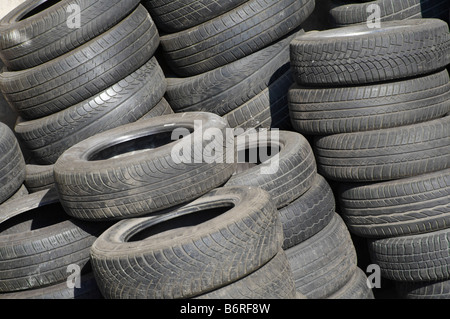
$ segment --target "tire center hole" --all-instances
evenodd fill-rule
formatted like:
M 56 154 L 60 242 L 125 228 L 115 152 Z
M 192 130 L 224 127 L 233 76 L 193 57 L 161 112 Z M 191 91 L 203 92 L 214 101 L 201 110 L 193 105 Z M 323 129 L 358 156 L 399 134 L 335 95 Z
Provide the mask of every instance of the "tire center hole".
M 40 3 L 32 9 L 24 14 L 23 16 L 19 17 L 18 21 L 20 21 L 24 20 L 41 12 L 56 4 L 60 2 L 62 0 L 42 0 L 44 1 L 40 1 Z
M 200 210 L 177 216 L 173 218 L 146 228 L 133 235 L 125 241 L 132 242 L 143 240 L 151 237 L 155 239 L 159 237 L 164 237 L 167 233 L 176 229 L 177 231 L 177 235 L 188 232 L 193 227 L 208 221 L 224 213 L 234 207 L 234 205 L 230 203 L 225 203 L 221 205 L 213 208 Z

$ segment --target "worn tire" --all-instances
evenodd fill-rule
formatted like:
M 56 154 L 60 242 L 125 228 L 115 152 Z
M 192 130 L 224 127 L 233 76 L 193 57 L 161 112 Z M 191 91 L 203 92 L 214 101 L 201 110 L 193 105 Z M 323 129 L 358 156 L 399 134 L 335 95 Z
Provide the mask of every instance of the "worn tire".
M 28 69 L 51 60 L 68 52 L 106 31 L 117 24 L 140 3 L 136 0 L 125 1 L 115 0 L 102 0 L 98 1 L 88 0 L 65 0 L 58 2 L 24 1 L 0 20 L 0 57 L 9 70 L 14 71 Z M 79 27 L 69 28 L 68 19 L 73 11 L 69 6 L 79 6 Z
M 42 165 L 49 165 L 54 164 L 64 151 L 82 140 L 104 131 L 126 124 L 134 122 L 152 110 L 163 97 L 166 90 L 166 83 L 164 74 L 155 57 L 152 57 L 148 62 L 127 77 L 86 100 L 58 112 L 39 119 L 28 121 L 22 121 L 15 126 L 15 131 L 24 148 L 26 148 L 35 163 Z
M 294 129 L 302 134 L 311 135 L 326 135 L 383 129 L 413 124 L 427 121 L 444 116 L 450 109 L 450 79 L 447 70 L 424 76 L 398 81 L 360 86 L 356 86 L 332 88 L 319 88 L 305 87 L 295 84 L 289 89 L 288 96 L 290 117 Z
M 290 69 L 289 60 L 289 44 L 296 34 L 303 34 L 303 29 L 294 34 L 286 37 L 267 47 L 248 56 L 213 70 L 192 77 L 182 78 L 171 75 L 166 76 L 168 85 L 166 95 L 167 100 L 175 112 L 203 111 L 210 112 L 223 116 L 235 110 L 265 90 Z
M 228 164 L 224 159 L 221 164 L 218 158 L 209 159 L 205 157 L 199 161 L 195 149 L 200 145 L 203 151 L 210 141 L 202 135 L 209 129 L 220 130 L 224 137 L 228 124 L 220 117 L 211 113 L 191 112 L 189 113 L 165 115 L 121 126 L 98 134 L 76 144 L 64 152 L 54 164 L 54 178 L 61 202 L 67 213 L 76 218 L 89 220 L 118 219 L 133 217 L 169 208 L 192 200 L 225 183 L 234 171 L 234 163 Z M 175 141 L 171 140 L 174 129 L 194 129 L 193 133 Z M 179 148 L 186 152 L 187 159 L 174 158 L 172 151 Z M 224 157 L 228 155 L 224 151 Z
M 313 144 L 319 173 L 332 180 L 354 182 L 369 182 L 399 179 L 442 170 L 450 167 L 449 155 L 450 151 L 450 115 L 445 117 L 417 124 L 373 131 L 337 134 L 316 138 Z
M 24 183 L 30 193 L 35 193 L 40 191 L 49 189 L 55 186 L 54 183 L 53 165 L 46 165 L 26 164 L 26 172 L 25 179 Z
M 450 280 L 442 280 L 444 281 L 426 282 L 395 282 L 395 289 L 401 298 L 406 299 L 450 299 Z
M 318 233 L 330 222 L 334 215 L 336 210 L 335 199 L 332 189 L 326 180 L 317 173 L 311 187 L 302 195 L 288 205 L 278 210 L 283 228 L 284 235 L 283 250 L 297 245 Z
M 147 8 L 159 29 L 167 33 L 172 33 L 181 31 L 198 25 L 208 21 L 226 12 L 227 12 L 244 3 L 247 0 L 223 0 L 221 1 L 207 0 L 144 0 L 140 2 Z
M 450 279 L 450 247 L 448 243 L 450 240 L 450 229 L 447 228 L 442 230 L 421 234 L 379 239 L 372 239 L 368 240 L 369 250 L 371 260 L 380 266 L 382 276 L 395 281 L 420 282 L 444 280 Z
M 4 123 L 0 122 L 0 204 L 4 202 L 14 194 L 23 185 L 25 178 L 25 166 L 26 168 L 25 160 L 17 139 L 12 130 Z
M 292 273 L 287 256 L 284 250 L 281 249 L 274 257 L 261 267 L 241 279 L 222 287 L 196 297 L 194 299 L 233 299 L 237 300 L 244 299 L 296 299 L 296 291 Z
M 325 299 L 338 291 L 350 280 L 357 268 L 357 257 L 355 248 L 344 222 L 339 215 L 335 213 L 329 224 L 315 235 L 299 244 L 286 250 L 293 274 L 296 286 L 296 290 L 303 294 L 310 299 Z
M 386 21 L 412 19 L 425 18 L 438 18 L 444 20 L 448 19 L 449 11 L 448 1 L 444 0 L 398 0 L 394 1 L 390 0 L 379 0 L 375 1 L 367 1 L 364 3 L 352 3 L 348 4 L 340 1 L 335 1 L 333 7 L 330 11 L 331 20 L 334 25 L 340 27 L 352 24 L 356 24 L 365 23 L 373 11 L 367 11 L 369 5 L 378 5 L 380 9 L 380 22 L 382 23 Z
M 174 73 L 182 77 L 186 77 L 201 74 L 228 64 L 251 54 L 275 42 L 279 39 L 293 31 L 312 13 L 315 5 L 315 0 L 249 0 L 240 6 L 202 24 L 182 31 L 161 36 L 161 46 L 164 58 Z
M 101 235 L 92 246 L 91 253 L 92 266 L 100 289 L 106 299 L 134 299 L 141 298 L 158 299 L 162 298 L 171 299 L 194 297 L 234 282 L 257 270 L 275 256 L 280 249 L 282 240 L 282 230 L 275 207 L 271 204 L 269 195 L 261 189 L 248 187 L 217 188 L 193 202 L 169 213 L 155 217 L 143 217 L 119 221 Z M 202 215 L 202 210 L 209 213 Z
M 88 264 L 90 248 L 97 236 L 109 226 L 107 223 L 86 223 L 69 218 L 58 202 L 57 192 L 52 191 L 43 191 L 23 197 L 0 207 L 0 292 L 11 292 L 38 288 L 66 281 L 68 276 L 67 267 L 72 264 L 77 264 L 81 270 Z
M 384 22 L 382 29 L 370 29 L 363 25 L 350 26 L 322 31 L 311 31 L 293 40 L 291 44 L 291 64 L 295 80 L 298 84 L 316 86 L 334 86 L 357 85 L 385 81 L 399 80 L 403 78 L 414 77 L 437 71 L 444 68 L 450 61 L 450 34 L 448 24 L 438 19 L 411 19 L 413 20 L 390 21 Z
M 435 231 L 447 228 L 450 222 L 450 169 L 387 182 L 363 184 L 341 184 L 338 188 L 338 197 L 340 204 L 341 214 L 351 232 L 362 237 L 383 238 L 417 234 Z
M 0 88 L 9 104 L 16 110 L 23 119 L 30 120 L 43 117 L 52 114 L 81 102 L 106 89 L 124 78 L 143 65 L 152 57 L 159 43 L 159 35 L 155 25 L 147 11 L 142 6 L 138 6 L 131 14 L 115 26 L 93 39 L 63 55 L 35 67 L 19 71 L 8 71 L 0 74 Z
M 243 150 L 249 150 L 251 156 L 256 154 L 255 149 L 257 151 L 260 163 L 243 171 L 237 172 L 226 182 L 225 186 L 236 186 L 238 185 L 259 187 L 265 190 L 270 194 L 275 205 L 278 209 L 283 207 L 292 202 L 307 191 L 313 185 L 317 170 L 313 152 L 309 142 L 299 133 L 287 131 L 277 131 L 276 134 L 270 131 L 262 131 L 264 132 L 244 134 L 236 137 L 236 162 L 239 170 L 239 163 L 244 163 L 244 154 Z M 269 154 L 268 149 L 279 148 L 278 154 Z M 249 158 L 250 164 L 256 164 L 253 158 Z M 245 165 L 249 162 L 245 159 Z M 268 159 L 264 158 L 267 154 Z
M 355 299 L 362 300 L 375 299 L 372 289 L 368 287 L 367 280 L 367 276 L 362 269 L 358 267 L 355 271 L 353 275 L 350 279 L 341 289 L 326 298 L 329 299 L 341 299 L 339 300 Z

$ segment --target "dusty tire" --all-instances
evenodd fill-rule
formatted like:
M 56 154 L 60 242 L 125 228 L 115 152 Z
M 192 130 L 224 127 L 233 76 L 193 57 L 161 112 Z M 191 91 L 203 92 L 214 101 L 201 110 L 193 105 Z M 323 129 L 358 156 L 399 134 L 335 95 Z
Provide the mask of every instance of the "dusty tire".
M 0 40 L 0 57 L 9 70 L 13 71 L 31 68 L 60 56 L 79 46 L 106 31 L 118 23 L 133 10 L 137 7 L 140 1 L 134 0 L 129 1 L 109 0 L 94 1 L 90 0 L 81 0 L 69 1 L 65 0 L 48 7 L 47 2 L 25 1 L 2 18 L 0 22 L 0 32 L 2 36 Z M 70 6 L 78 6 L 80 10 L 79 20 L 79 27 L 69 28 L 68 18 L 74 10 Z M 49 1 L 50 6 L 53 3 Z
M 192 77 L 182 78 L 170 75 L 167 76 L 167 85 L 166 99 L 176 113 L 181 112 L 198 111 L 211 112 L 223 116 L 231 112 L 258 95 L 272 84 L 283 74 L 289 70 L 289 44 L 295 35 L 290 35 L 265 48 L 250 55 L 216 69 Z M 295 34 L 301 34 L 305 32 L 301 30 Z
M 326 299 L 339 299 L 343 300 L 352 299 L 359 299 L 364 300 L 371 299 L 375 299 L 372 289 L 368 287 L 367 280 L 367 276 L 362 269 L 358 267 L 355 271 L 353 275 L 347 283 L 339 290 L 330 296 Z
M 53 165 L 44 165 L 26 164 L 26 174 L 24 183 L 30 193 L 35 193 L 39 191 L 46 190 L 54 187 Z
M 279 131 L 275 133 L 263 131 L 264 132 L 245 134 L 236 137 L 236 154 L 237 172 L 226 182 L 225 186 L 236 186 L 238 185 L 259 187 L 265 190 L 270 194 L 275 205 L 278 209 L 283 207 L 292 202 L 307 191 L 312 185 L 317 171 L 313 151 L 308 141 L 299 133 L 287 131 Z M 247 169 L 248 162 L 244 162 L 247 149 L 250 155 L 248 160 L 250 165 L 256 165 Z M 250 157 L 257 154 L 260 162 L 262 163 L 258 164 Z M 245 168 L 243 171 L 239 171 L 240 168 L 239 163 L 243 163 Z M 273 153 L 268 154 L 270 149 Z
M 26 168 L 25 160 L 16 137 L 10 128 L 4 123 L 0 122 L 0 204 L 4 202 L 14 194 L 23 185 L 25 178 L 25 166 Z
M 166 83 L 164 74 L 155 57 L 153 57 L 139 69 L 110 87 L 84 101 L 53 114 L 35 120 L 18 122 L 15 127 L 15 131 L 24 148 L 26 148 L 35 163 L 42 165 L 49 165 L 54 164 L 64 151 L 79 142 L 98 133 L 126 124 L 134 122 L 152 110 L 163 97 L 166 90 Z
M 380 266 L 382 276 L 395 281 L 420 282 L 443 280 L 450 279 L 450 247 L 448 244 L 450 236 L 450 229 L 447 229 L 421 234 L 380 239 L 376 239 L 368 240 L 370 257 L 372 261 Z
M 78 265 L 82 271 L 89 262 L 89 254 L 91 246 L 97 236 L 110 225 L 103 223 L 85 223 L 71 219 L 67 216 L 59 203 L 57 194 L 53 191 L 42 191 L 22 198 L 1 207 L 0 212 L 0 292 L 11 292 L 38 288 L 66 281 L 68 276 L 67 267 L 72 264 Z
M 283 228 L 284 235 L 283 250 L 297 245 L 318 233 L 330 222 L 334 215 L 336 210 L 335 200 L 332 189 L 326 180 L 321 175 L 316 174 L 312 185 L 304 194 L 288 205 L 278 210 Z
M 337 188 L 341 214 L 351 232 L 362 237 L 383 238 L 417 234 L 435 231 L 447 228 L 450 222 L 450 169 L 387 182 L 374 183 L 342 184 Z
M 81 219 L 95 220 L 102 219 L 120 219 L 142 215 L 172 207 L 192 200 L 225 183 L 234 171 L 234 163 L 228 164 L 224 158 L 220 164 L 218 158 L 203 158 L 198 160 L 196 148 L 200 146 L 202 151 L 211 142 L 203 135 L 207 129 L 219 130 L 223 137 L 228 124 L 220 117 L 211 113 L 192 112 L 188 113 L 165 115 L 121 126 L 98 134 L 74 145 L 62 154 L 54 165 L 54 180 L 60 196 L 61 203 L 69 215 Z M 193 132 L 178 140 L 171 140 L 176 128 L 185 131 L 192 128 Z M 184 151 L 182 155 L 176 153 L 176 159 L 171 152 L 176 149 Z
M 395 1 L 389 0 L 378 0 L 376 1 L 366 1 L 366 3 L 351 3 L 349 4 L 338 1 L 334 2 L 335 6 L 330 11 L 331 20 L 335 26 L 345 26 L 351 24 L 365 23 L 368 19 L 373 10 L 369 10 L 368 5 L 378 5 L 380 9 L 380 22 L 382 23 L 386 21 L 412 19 L 425 18 L 437 18 L 445 20 L 448 19 L 449 11 L 448 1 L 444 0 L 399 0 Z
M 286 250 L 293 274 L 296 286 L 296 290 L 303 294 L 310 299 L 324 299 L 340 290 L 350 279 L 356 270 L 357 266 L 357 257 L 355 248 L 344 222 L 336 212 L 328 225 L 315 235 L 303 242 Z
M 248 187 L 217 188 L 193 202 L 169 213 L 155 217 L 146 217 L 122 220 L 112 226 L 99 237 L 92 246 L 91 253 L 92 266 L 100 289 L 106 299 L 124 298 L 174 299 L 194 297 L 239 280 L 262 266 L 275 256 L 281 247 L 282 237 L 282 230 L 275 207 L 271 204 L 269 195 L 261 189 Z M 209 214 L 200 214 L 206 210 Z
M 296 299 L 296 294 L 295 285 L 287 256 L 284 250 L 281 249 L 271 260 L 253 272 L 243 278 L 232 283 L 202 295 L 195 297 L 195 299 Z
M 184 77 L 192 76 L 207 72 L 235 61 L 251 54 L 273 43 L 298 28 L 301 23 L 310 15 L 314 8 L 315 0 L 250 0 L 218 17 L 210 20 L 198 26 L 182 31 L 161 36 L 161 46 L 163 55 L 173 72 L 179 76 Z
M 366 182 L 383 181 L 404 178 L 442 170 L 450 167 L 449 155 L 450 151 L 450 115 L 445 117 L 421 123 L 374 131 L 337 134 L 316 138 L 313 144 L 319 173 L 332 180 L 354 182 Z
M 444 116 L 450 109 L 450 78 L 446 69 L 440 72 L 405 80 L 361 86 L 356 86 L 333 88 L 319 88 L 305 87 L 295 84 L 289 89 L 288 96 L 290 116 L 293 127 L 298 132 L 308 135 L 326 135 L 383 129 L 413 124 L 427 121 Z
M 63 55 L 35 67 L 19 71 L 4 72 L 0 74 L 0 89 L 9 103 L 19 114 L 24 120 L 30 120 L 46 116 L 67 108 L 83 101 L 115 84 L 146 63 L 154 54 L 159 43 L 159 35 L 155 25 L 147 11 L 142 6 L 138 6 L 132 13 L 119 23 L 110 29 L 82 45 Z
M 247 1 L 245 0 L 223 0 L 219 2 L 212 0 L 155 0 L 143 0 L 141 3 L 147 8 L 159 29 L 167 33 L 172 33 L 181 31 L 203 23 L 231 10 Z
M 415 19 L 411 20 L 393 21 L 384 22 L 382 29 L 371 30 L 365 25 L 344 27 L 317 32 L 313 31 L 307 33 L 294 39 L 291 44 L 291 63 L 295 80 L 298 84 L 322 86 L 355 85 L 394 80 L 422 75 L 440 70 L 450 63 L 450 34 L 448 24 L 438 19 Z

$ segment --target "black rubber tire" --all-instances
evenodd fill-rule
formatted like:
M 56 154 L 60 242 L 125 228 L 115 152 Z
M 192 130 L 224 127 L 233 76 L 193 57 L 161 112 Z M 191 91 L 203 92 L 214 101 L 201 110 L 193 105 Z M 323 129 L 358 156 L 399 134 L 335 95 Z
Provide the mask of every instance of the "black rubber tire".
M 329 12 L 333 25 L 340 27 L 352 24 L 366 23 L 372 11 L 367 12 L 369 5 L 378 5 L 380 9 L 380 22 L 382 23 L 386 21 L 412 19 L 425 18 L 438 18 L 444 20 L 448 19 L 449 11 L 448 0 L 378 0 L 376 1 L 365 1 L 365 3 L 345 3 L 341 1 L 334 1 L 334 5 Z
M 116 223 L 102 234 L 94 243 L 91 250 L 91 260 L 96 279 L 103 296 L 108 299 L 142 299 L 171 299 L 195 297 L 236 281 L 257 270 L 275 256 L 280 249 L 282 241 L 282 228 L 275 208 L 266 192 L 258 188 L 246 187 L 217 188 L 197 200 L 159 217 L 146 217 L 122 220 Z
M 136 122 L 145 120 L 147 119 L 170 114 L 174 114 L 174 112 L 171 107 L 167 100 L 163 97 L 153 108 L 136 121 Z
M 248 0 L 223 0 L 219 1 L 211 0 L 144 0 L 140 2 L 147 8 L 159 29 L 166 33 L 172 33 L 181 31 L 193 27 L 210 20 L 222 14 L 231 10 L 247 1 Z
M 417 234 L 446 229 L 450 223 L 450 169 L 387 182 L 364 184 L 340 184 L 338 197 L 341 215 L 352 233 L 362 237 L 383 238 Z
M 296 286 L 296 290 L 303 294 L 310 299 L 324 299 L 340 290 L 350 280 L 357 268 L 357 257 L 355 248 L 344 222 L 339 215 L 335 213 L 329 224 L 315 235 L 303 242 L 286 250 L 293 274 Z
M 68 277 L 67 267 L 72 264 L 77 264 L 82 270 L 89 262 L 89 254 L 91 246 L 99 234 L 109 227 L 109 223 L 87 223 L 71 219 L 65 213 L 58 201 L 58 193 L 48 190 L 29 195 L 1 207 L 0 218 L 0 292 L 11 292 L 38 288 L 66 281 Z
M 254 97 L 237 108 L 223 116 L 232 128 L 241 128 L 245 130 L 250 129 L 267 129 L 276 128 L 288 130 L 290 127 L 290 121 L 287 95 L 289 89 L 293 82 L 291 70 L 289 69 L 266 88 Z
M 1 211 L 1 206 L 8 204 L 8 203 L 16 200 L 25 196 L 29 194 L 29 192 L 24 183 L 20 187 L 14 194 L 1 204 L 0 205 L 0 209 Z
M 88 272 L 80 274 L 80 288 L 69 288 L 66 282 L 55 284 L 41 288 L 7 293 L 0 293 L 0 300 L 13 299 L 44 299 L 46 300 L 51 299 L 55 300 L 78 299 L 103 299 L 92 272 Z
M 313 143 L 319 173 L 326 178 L 337 181 L 360 182 L 369 182 L 390 180 L 404 178 L 437 171 L 450 168 L 449 156 L 450 152 L 450 115 L 436 120 L 399 127 L 374 131 L 337 134 L 316 138 Z
M 133 72 L 143 65 L 152 57 L 159 43 L 159 35 L 155 25 L 145 8 L 140 5 L 130 15 L 115 26 L 93 39 L 63 55 L 32 68 L 20 71 L 0 73 L 0 89 L 9 103 L 19 114 L 24 120 L 30 120 L 46 116 L 67 108 L 83 101 L 113 85 Z
M 448 243 L 450 240 L 450 228 L 437 231 L 421 234 L 380 239 L 369 239 L 368 242 L 369 251 L 372 262 L 380 266 L 382 276 L 395 281 L 420 282 L 444 280 L 450 279 L 450 247 Z
M 68 52 L 106 31 L 117 24 L 140 3 L 136 0 L 123 1 L 117 0 L 102 0 L 98 1 L 90 0 L 64 0 L 60 1 L 24 1 L 0 20 L 0 57 L 9 70 L 14 71 L 28 69 L 51 60 Z M 69 5 L 79 6 L 80 12 L 80 27 L 70 28 L 67 24 L 71 13 Z
M 326 298 L 329 299 L 338 299 L 342 300 L 353 299 L 362 300 L 375 299 L 372 289 L 368 287 L 367 280 L 367 276 L 362 269 L 358 267 L 349 281 L 339 290 Z
M 446 69 L 440 72 L 405 80 L 370 85 L 332 88 L 309 88 L 294 84 L 288 91 L 289 110 L 293 128 L 300 133 L 308 135 L 325 135 L 382 129 L 407 125 L 431 120 L 446 115 L 450 110 L 450 79 Z
M 45 165 L 54 164 L 64 151 L 82 140 L 104 131 L 126 124 L 134 122 L 152 110 L 163 97 L 166 90 L 166 83 L 164 73 L 154 56 L 148 62 L 127 77 L 86 100 L 55 113 L 36 120 L 19 122 L 15 127 L 15 131 L 22 145 L 28 152 L 36 164 Z
M 192 158 L 177 163 L 178 159 L 173 159 L 172 150 L 176 148 L 194 150 L 201 146 L 203 151 L 210 142 L 203 134 L 209 129 L 220 130 L 224 137 L 228 125 L 222 118 L 212 113 L 192 112 L 188 113 L 166 115 L 124 125 L 98 134 L 82 141 L 65 151 L 54 164 L 54 178 L 61 202 L 68 214 L 76 218 L 89 220 L 118 219 L 133 217 L 169 208 L 190 201 L 223 184 L 229 179 L 235 168 L 235 163 L 227 164 L 225 157 L 220 164 L 217 157 L 210 162 L 205 158 L 198 162 L 197 151 L 191 151 Z M 192 133 L 178 140 L 171 140 L 173 131 L 179 128 L 194 129 Z M 224 157 L 228 154 L 224 150 Z
M 30 194 L 49 189 L 55 186 L 54 184 L 53 165 L 44 165 L 26 164 L 26 172 L 25 179 L 24 183 Z
M 240 6 L 202 24 L 182 31 L 161 36 L 161 46 L 163 55 L 172 71 L 179 76 L 186 77 L 201 74 L 228 64 L 251 54 L 271 44 L 296 29 L 312 12 L 315 6 L 315 0 L 248 0 Z
M 247 299 L 295 299 L 297 298 L 293 276 L 287 256 L 284 250 L 281 249 L 271 260 L 253 272 L 242 278 L 230 284 L 196 297 L 193 299 L 232 299 L 236 300 Z
M 428 74 L 444 68 L 450 61 L 450 34 L 448 24 L 438 19 L 411 19 L 413 20 L 390 21 L 384 22 L 381 29 L 370 29 L 363 25 L 350 26 L 322 31 L 311 31 L 294 39 L 291 44 L 291 63 L 295 81 L 299 84 L 317 86 L 331 86 L 358 85 L 383 81 L 398 80 L 405 78 Z
M 317 173 L 310 189 L 290 204 L 283 208 L 278 210 L 283 228 L 284 236 L 283 249 L 287 249 L 297 245 L 318 233 L 330 222 L 336 211 L 335 198 L 332 190 L 326 179 Z
M 170 75 L 166 75 L 168 85 L 166 95 L 167 100 L 175 112 L 203 111 L 210 112 L 223 116 L 236 109 L 256 96 L 266 89 L 281 76 L 290 69 L 289 60 L 289 44 L 296 34 L 303 34 L 303 29 L 267 47 L 248 56 L 211 71 L 187 78 L 182 78 Z
M 0 121 L 0 204 L 4 202 L 16 192 L 17 192 L 24 182 L 25 178 L 25 166 L 26 168 L 25 160 L 17 139 L 10 127 Z
M 288 131 L 278 131 L 276 135 L 272 135 L 270 131 L 262 131 L 264 132 L 244 134 L 236 137 L 236 149 L 235 153 L 236 163 L 236 171 L 225 184 L 225 186 L 236 186 L 238 185 L 259 187 L 265 190 L 271 195 L 274 205 L 279 209 L 289 204 L 307 191 L 312 186 L 316 176 L 317 168 L 312 149 L 308 141 L 299 133 Z M 261 163 L 239 172 L 240 164 L 248 165 L 248 162 L 244 163 L 243 150 L 249 150 L 256 153 L 256 148 L 258 151 L 258 157 L 262 160 Z M 263 158 L 269 153 L 268 149 L 279 148 L 279 152 L 268 159 Z
M 450 280 L 442 280 L 444 281 L 428 282 L 395 282 L 395 289 L 399 296 L 403 299 L 450 299 Z

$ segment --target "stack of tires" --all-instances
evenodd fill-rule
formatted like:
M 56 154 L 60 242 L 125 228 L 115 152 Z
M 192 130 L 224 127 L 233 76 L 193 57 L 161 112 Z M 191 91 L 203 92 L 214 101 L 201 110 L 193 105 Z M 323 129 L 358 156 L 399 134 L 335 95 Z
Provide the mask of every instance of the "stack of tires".
M 173 113 L 163 97 L 167 86 L 164 74 L 154 54 L 160 42 L 158 31 L 148 12 L 137 0 L 123 1 L 64 0 L 57 3 L 25 1 L 0 21 L 0 56 L 6 68 L 0 75 L 0 90 L 13 109 L 17 111 L 19 118 L 14 129 L 27 156 L 27 164 L 52 165 L 65 150 L 80 141 L 95 134 L 142 118 Z M 47 183 L 45 175 L 40 178 L 43 168 L 30 167 L 31 178 L 30 188 L 37 191 Z M 36 183 L 36 177 L 43 180 Z M 52 171 L 48 167 L 47 174 Z
M 272 134 L 265 138 L 261 138 L 261 133 L 255 133 L 237 137 L 237 170 L 224 186 L 227 187 L 239 185 L 257 187 L 268 192 L 277 208 L 283 229 L 283 249 L 288 257 L 297 293 L 312 299 L 372 299 L 373 294 L 366 282 L 367 278 L 364 272 L 357 267 L 356 251 L 349 232 L 343 220 L 335 211 L 335 200 L 331 187 L 325 179 L 317 173 L 317 167 L 312 148 L 306 138 L 298 132 L 280 130 L 276 136 Z M 252 154 L 270 154 L 267 159 L 260 155 L 260 163 L 251 165 L 245 161 Z
M 296 130 L 312 137 L 319 173 L 332 182 L 338 200 L 340 213 L 352 233 L 367 239 L 371 261 L 380 266 L 382 277 L 401 283 L 412 292 L 402 296 L 429 297 L 448 296 L 449 245 L 448 238 L 450 143 L 450 80 L 446 67 L 450 62 L 450 36 L 448 24 L 438 19 L 410 19 L 382 23 L 382 29 L 373 30 L 364 25 L 351 26 L 319 32 L 310 32 L 295 39 L 291 44 L 291 63 L 296 83 L 289 91 L 289 104 L 292 123 Z
M 166 75 L 168 84 L 166 98 L 175 112 L 201 111 L 214 113 L 226 118 L 231 127 L 256 128 L 284 127 L 290 125 L 287 104 L 287 91 L 292 82 L 289 64 L 289 44 L 296 33 L 303 32 L 301 25 L 312 12 L 315 6 L 315 0 L 244 0 L 208 1 L 181 0 L 173 1 L 163 0 L 153 1 L 143 0 L 142 4 L 148 9 L 156 24 L 161 35 L 161 50 L 160 55 L 167 65 Z

